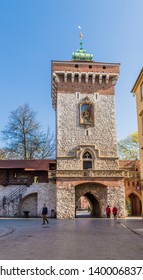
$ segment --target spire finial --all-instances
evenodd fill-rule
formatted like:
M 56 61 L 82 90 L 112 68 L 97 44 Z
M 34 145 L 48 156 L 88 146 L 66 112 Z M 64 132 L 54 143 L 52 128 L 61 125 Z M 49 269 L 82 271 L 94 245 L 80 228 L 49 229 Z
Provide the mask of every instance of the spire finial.
M 80 31 L 80 36 L 79 34 L 80 38 L 80 50 L 82 50 L 83 49 L 82 44 L 82 39 L 83 35 Z M 81 26 L 78 25 L 78 28 L 81 32 Z
M 85 48 L 84 50 L 82 44 L 82 40 L 83 34 L 81 32 L 81 26 L 78 26 L 78 28 L 80 31 L 79 38 L 80 36 L 80 47 L 77 51 L 72 53 L 72 60 L 83 61 L 93 61 L 93 55 L 91 54 L 87 54 Z

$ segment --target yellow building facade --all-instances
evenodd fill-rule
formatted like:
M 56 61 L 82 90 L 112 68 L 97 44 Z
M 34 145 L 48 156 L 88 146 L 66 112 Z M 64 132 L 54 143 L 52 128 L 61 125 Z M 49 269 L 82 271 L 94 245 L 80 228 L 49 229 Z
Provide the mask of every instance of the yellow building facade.
M 140 169 L 141 179 L 140 183 L 142 196 L 142 218 L 143 216 L 143 68 L 142 68 L 133 87 L 132 89 L 132 93 L 135 95 L 136 99 L 136 108 L 137 112 L 138 130 L 139 144 L 140 162 Z

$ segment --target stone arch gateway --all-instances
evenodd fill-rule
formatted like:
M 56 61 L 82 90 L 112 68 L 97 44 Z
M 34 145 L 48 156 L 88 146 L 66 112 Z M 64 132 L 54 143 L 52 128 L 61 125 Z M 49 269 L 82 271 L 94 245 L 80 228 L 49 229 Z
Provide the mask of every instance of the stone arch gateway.
M 92 211 L 92 215 L 95 217 L 104 217 L 105 209 L 104 210 L 104 205 L 106 205 L 107 197 L 107 187 L 103 185 L 94 183 L 85 183 L 83 184 L 77 185 L 75 188 L 75 204 L 76 204 L 80 197 L 85 196 L 88 200 L 90 203 Z
M 140 216 L 141 214 L 141 196 L 139 195 L 135 192 L 131 192 L 131 194 L 130 192 L 126 198 L 126 207 L 127 215 L 130 216 Z

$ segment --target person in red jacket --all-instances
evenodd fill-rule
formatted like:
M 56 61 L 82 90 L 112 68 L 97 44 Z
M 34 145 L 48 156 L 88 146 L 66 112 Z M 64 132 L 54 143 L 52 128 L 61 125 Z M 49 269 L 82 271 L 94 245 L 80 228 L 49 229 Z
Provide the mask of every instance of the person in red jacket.
M 106 208 L 106 212 L 107 218 L 110 218 L 111 210 L 109 206 L 109 204 Z
M 112 210 L 113 216 L 114 214 L 114 219 L 116 219 L 117 215 L 117 211 L 118 211 L 116 207 L 114 206 Z

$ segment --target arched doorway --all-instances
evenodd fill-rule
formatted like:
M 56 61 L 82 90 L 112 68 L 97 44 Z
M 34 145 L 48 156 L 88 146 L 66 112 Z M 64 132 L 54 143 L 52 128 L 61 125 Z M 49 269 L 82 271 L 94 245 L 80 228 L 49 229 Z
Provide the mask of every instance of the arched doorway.
M 100 217 L 101 215 L 100 207 L 98 202 L 96 198 L 90 193 L 85 193 L 84 196 L 83 195 L 80 199 L 79 198 L 81 206 L 77 205 L 76 206 L 76 217 Z M 78 202 L 77 204 L 79 203 L 79 201 Z
M 138 196 L 134 193 L 131 193 L 126 199 L 126 206 L 127 216 L 140 216 L 141 214 L 141 201 Z
M 75 187 L 75 207 L 76 205 L 75 213 L 75 217 L 98 217 L 103 217 L 105 212 L 105 207 L 107 199 L 107 187 L 101 184 L 95 183 L 83 183 L 85 184 L 81 184 Z M 89 211 L 88 215 L 83 215 L 85 214 L 81 211 L 79 211 L 79 200 L 83 199 L 81 198 L 85 198 L 88 203 L 85 204 L 88 205 L 88 208 L 80 207 L 82 208 L 85 210 Z
M 27 196 L 23 197 L 19 205 L 19 212 L 20 216 L 23 216 L 25 211 L 28 211 L 29 212 L 29 216 L 34 217 L 38 216 L 37 215 L 37 193 L 33 193 L 29 194 Z

